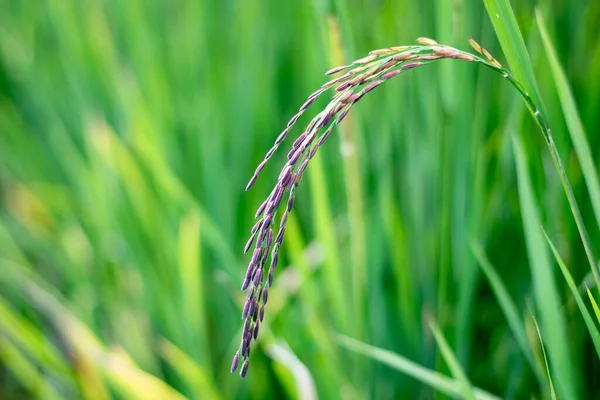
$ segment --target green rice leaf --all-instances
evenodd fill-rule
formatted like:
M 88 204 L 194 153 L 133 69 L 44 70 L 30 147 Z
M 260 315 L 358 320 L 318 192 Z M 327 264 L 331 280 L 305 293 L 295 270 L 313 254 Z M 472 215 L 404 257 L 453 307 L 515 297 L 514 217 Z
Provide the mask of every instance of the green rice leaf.
M 457 397 L 463 395 L 463 389 L 459 381 L 448 377 L 442 374 L 417 364 L 404 357 L 389 351 L 373 346 L 366 344 L 343 335 L 336 335 L 337 341 L 341 346 L 370 358 L 408 375 L 444 394 Z M 481 389 L 473 388 L 473 394 L 475 399 L 480 400 L 487 400 L 498 399 L 500 398 Z
M 554 280 L 551 266 L 540 227 L 540 219 L 535 201 L 528 170 L 526 157 L 522 142 L 518 135 L 513 135 L 513 147 L 517 173 L 519 198 L 527 251 L 532 275 L 535 301 L 540 314 L 542 331 L 546 333 L 545 341 L 549 352 L 553 374 L 557 381 L 561 397 L 577 399 L 573 372 L 570 366 L 572 362 L 569 355 L 568 339 L 558 293 Z
M 575 148 L 589 192 L 592 205 L 598 226 L 600 227 L 600 183 L 594 162 L 592 153 L 590 149 L 573 94 L 547 31 L 543 17 L 539 9 L 536 12 L 537 22 L 548 59 L 550 67 L 558 93 L 559 98 L 570 136 Z
M 557 250 L 548 236 L 545 231 L 543 231 L 547 241 L 559 265 L 565 279 L 576 301 L 589 333 L 592 339 L 594 346 L 600 359 L 600 334 L 589 312 L 586 307 L 584 302 L 568 269 Z
M 434 338 L 444 359 L 449 367 L 456 380 L 460 383 L 461 393 L 465 399 L 474 399 L 475 397 L 470 383 L 464 371 L 450 347 L 446 341 L 439 327 L 432 317 L 428 319 L 429 326 L 434 336 Z

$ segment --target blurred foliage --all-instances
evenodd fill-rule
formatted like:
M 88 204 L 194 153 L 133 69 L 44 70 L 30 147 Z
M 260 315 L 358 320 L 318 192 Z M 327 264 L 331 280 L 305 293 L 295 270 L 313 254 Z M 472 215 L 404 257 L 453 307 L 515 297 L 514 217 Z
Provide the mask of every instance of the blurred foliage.
M 493 72 L 450 60 L 405 74 L 364 98 L 311 164 L 290 218 L 281 264 L 267 310 L 263 332 L 246 381 L 228 372 L 238 342 L 243 294 L 239 291 L 248 258 L 241 251 L 253 222 L 254 211 L 271 189 L 287 152 L 281 148 L 250 193 L 243 190 L 256 165 L 305 98 L 326 81 L 323 71 L 365 55 L 371 49 L 411 43 L 422 35 L 465 50 L 471 36 L 505 62 L 483 2 L 473 0 L 385 1 L 363 0 L 305 0 L 43 1 L 3 0 L 0 5 L 0 398 L 39 398 L 127 399 L 324 398 L 441 398 L 458 393 L 452 376 L 477 397 L 487 395 L 471 385 L 504 398 L 549 397 L 548 379 L 532 315 L 554 315 L 562 333 L 538 318 L 545 348 L 561 346 L 569 375 L 552 378 L 558 394 L 573 393 L 582 399 L 600 396 L 600 363 L 585 323 L 597 324 L 593 280 L 573 218 L 543 138 L 514 89 Z M 553 0 L 538 3 L 555 53 L 548 59 L 536 19 L 533 1 L 513 2 L 558 147 L 596 253 L 600 253 L 600 232 L 582 169 L 565 121 L 577 130 L 577 111 L 592 154 L 585 167 L 597 169 L 600 144 L 600 2 Z M 545 229 L 581 294 L 577 302 L 551 254 L 535 221 Z M 389 351 L 384 355 L 359 347 L 381 363 L 348 350 L 336 333 Z M 417 364 L 436 371 L 427 387 L 414 378 Z M 592 310 L 585 322 L 577 305 Z M 549 348 L 550 371 L 559 369 Z M 562 66 L 566 81 L 553 77 Z

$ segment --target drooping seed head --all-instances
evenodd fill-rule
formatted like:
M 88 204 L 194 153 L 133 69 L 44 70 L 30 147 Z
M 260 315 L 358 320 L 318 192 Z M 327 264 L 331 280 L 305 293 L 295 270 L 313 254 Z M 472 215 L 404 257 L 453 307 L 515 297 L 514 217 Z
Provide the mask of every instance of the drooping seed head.
M 451 47 L 440 45 L 430 38 L 419 38 L 416 43 L 430 47 L 405 46 L 374 50 L 367 57 L 357 60 L 350 65 L 333 68 L 326 74 L 331 75 L 344 71 L 343 75 L 326 83 L 319 89 L 310 95 L 277 138 L 248 184 L 247 190 L 254 184 L 258 175 L 300 117 L 325 90 L 335 87 L 335 91 L 328 105 L 312 119 L 305 130 L 294 142 L 287 156 L 288 160 L 283 168 L 271 193 L 257 210 L 256 217 L 260 219 L 251 230 L 251 234 L 244 248 L 245 253 L 255 244 L 255 249 L 247 269 L 242 289 L 248 291 L 241 316 L 245 319 L 241 345 L 232 363 L 232 371 L 236 370 L 241 355 L 243 363 L 239 374 L 243 377 L 247 374 L 252 341 L 258 338 L 259 327 L 264 318 L 265 307 L 268 299 L 268 289 L 273 283 L 273 277 L 279 261 L 279 250 L 283 242 L 289 214 L 293 207 L 296 191 L 310 161 L 329 136 L 333 128 L 344 120 L 352 107 L 366 94 L 401 72 L 441 58 L 455 58 L 467 61 L 481 60 Z M 476 49 L 486 56 L 489 64 L 498 68 L 500 64 L 484 49 L 476 43 Z M 280 208 L 284 209 L 275 240 L 273 222 Z M 285 207 L 281 207 L 281 202 L 287 194 L 287 203 Z

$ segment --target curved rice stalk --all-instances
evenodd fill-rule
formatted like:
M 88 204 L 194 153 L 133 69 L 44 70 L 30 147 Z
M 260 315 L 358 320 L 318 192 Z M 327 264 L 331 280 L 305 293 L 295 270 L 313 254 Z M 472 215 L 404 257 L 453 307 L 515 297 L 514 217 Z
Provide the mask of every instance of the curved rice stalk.
M 246 191 L 252 187 L 261 171 L 305 111 L 324 93 L 331 90 L 332 96 L 327 106 L 312 119 L 302 134 L 297 137 L 288 153 L 286 162 L 274 188 L 255 214 L 257 221 L 251 231 L 249 239 L 244 249 L 245 254 L 253 247 L 252 254 L 241 289 L 247 291 L 246 300 L 242 311 L 243 326 L 240 346 L 232 361 L 231 372 L 235 372 L 241 362 L 240 376 L 245 377 L 249 364 L 251 343 L 257 339 L 260 325 L 263 320 L 269 293 L 285 233 L 286 223 L 294 203 L 295 195 L 305 170 L 311 160 L 330 135 L 334 127 L 340 124 L 361 98 L 392 78 L 409 70 L 443 59 L 454 59 L 481 64 L 499 73 L 518 89 L 547 139 L 551 133 L 548 124 L 530 96 L 508 70 L 503 67 L 491 54 L 472 39 L 468 41 L 478 54 L 474 54 L 441 44 L 429 38 L 418 38 L 415 45 L 373 50 L 365 57 L 344 66 L 340 66 L 327 71 L 326 75 L 342 74 L 327 82 L 318 90 L 311 94 L 291 119 L 257 168 L 247 185 Z M 279 225 L 275 227 L 275 220 L 280 209 L 284 209 Z M 281 206 L 285 196 L 286 204 Z

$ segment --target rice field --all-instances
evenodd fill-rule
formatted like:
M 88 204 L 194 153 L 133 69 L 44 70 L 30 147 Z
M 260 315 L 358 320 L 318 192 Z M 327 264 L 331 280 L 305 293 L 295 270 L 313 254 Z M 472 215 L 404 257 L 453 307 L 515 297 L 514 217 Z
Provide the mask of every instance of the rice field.
M 470 399 L 525 398 L 591 399 L 600 397 L 599 269 L 600 239 L 600 135 L 600 3 L 581 1 L 424 1 L 324 0 L 285 2 L 273 0 L 81 1 L 4 1 L 0 5 L 0 398 L 5 399 Z

